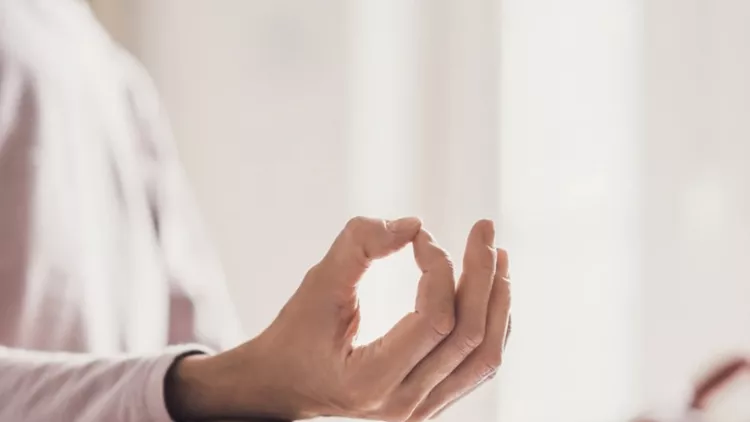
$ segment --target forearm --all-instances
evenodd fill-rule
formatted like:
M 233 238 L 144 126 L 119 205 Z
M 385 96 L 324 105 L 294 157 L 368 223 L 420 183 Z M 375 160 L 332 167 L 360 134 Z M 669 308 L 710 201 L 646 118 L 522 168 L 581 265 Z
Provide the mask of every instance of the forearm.
M 299 409 L 299 403 L 290 390 L 280 388 L 278 381 L 284 375 L 277 373 L 275 378 L 269 368 L 265 368 L 262 356 L 253 356 L 252 350 L 257 350 L 252 341 L 243 346 L 245 356 L 240 359 L 236 356 L 236 351 L 230 351 L 216 356 L 204 355 L 190 355 L 178 360 L 167 374 L 165 382 L 165 399 L 168 410 L 176 421 L 214 421 L 279 422 L 299 419 L 305 416 Z

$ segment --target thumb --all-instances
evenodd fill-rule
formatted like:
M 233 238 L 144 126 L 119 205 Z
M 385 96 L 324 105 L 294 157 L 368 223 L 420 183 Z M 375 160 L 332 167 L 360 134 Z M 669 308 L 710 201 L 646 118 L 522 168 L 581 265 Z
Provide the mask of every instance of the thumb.
M 338 286 L 350 286 L 354 288 L 373 260 L 386 257 L 401 249 L 413 240 L 421 228 L 421 220 L 415 217 L 409 217 L 391 221 L 362 217 L 357 217 L 350 220 L 344 229 L 338 236 L 330 249 L 318 266 L 318 270 L 325 274 L 325 279 Z

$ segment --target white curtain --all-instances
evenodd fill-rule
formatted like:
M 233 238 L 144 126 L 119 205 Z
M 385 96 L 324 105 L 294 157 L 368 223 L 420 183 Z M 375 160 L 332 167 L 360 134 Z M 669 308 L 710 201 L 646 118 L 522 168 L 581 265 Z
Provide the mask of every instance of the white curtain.
M 514 291 L 514 334 L 502 376 L 443 417 L 447 421 L 623 421 L 645 406 L 680 404 L 692 375 L 707 361 L 728 350 L 750 348 L 750 285 L 745 256 L 750 249 L 749 171 L 745 164 L 750 148 L 750 4 L 741 0 L 420 0 L 320 0 L 304 2 L 289 0 L 94 0 L 109 22 L 152 71 L 169 107 L 185 163 L 221 253 L 247 330 L 260 331 L 275 315 L 309 265 L 317 260 L 349 216 L 361 214 L 389 217 L 417 213 L 459 262 L 465 236 L 474 219 L 490 216 L 498 221 L 499 245 L 510 249 Z M 408 252 L 376 267 L 364 283 L 364 341 L 379 334 L 408 309 L 414 296 L 416 273 Z

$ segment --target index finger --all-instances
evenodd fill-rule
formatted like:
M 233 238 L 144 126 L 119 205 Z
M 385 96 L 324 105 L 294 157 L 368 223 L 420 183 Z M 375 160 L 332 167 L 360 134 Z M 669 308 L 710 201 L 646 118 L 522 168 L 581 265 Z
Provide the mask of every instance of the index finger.
M 421 229 L 414 242 L 414 252 L 417 263 L 423 273 L 419 282 L 417 300 L 415 311 L 402 318 L 389 332 L 375 342 L 356 350 L 355 358 L 361 366 L 363 377 L 383 383 L 383 388 L 390 388 L 400 384 L 417 364 L 423 359 L 444 339 L 451 333 L 455 324 L 454 307 L 455 285 L 452 262 L 446 252 L 437 245 L 431 235 Z
M 328 280 L 340 286 L 355 287 L 373 260 L 383 258 L 401 249 L 414 239 L 421 227 L 421 221 L 415 217 L 404 218 L 392 221 L 362 217 L 355 217 L 348 222 L 346 226 L 337 237 L 328 252 L 318 266 L 326 275 L 323 279 Z

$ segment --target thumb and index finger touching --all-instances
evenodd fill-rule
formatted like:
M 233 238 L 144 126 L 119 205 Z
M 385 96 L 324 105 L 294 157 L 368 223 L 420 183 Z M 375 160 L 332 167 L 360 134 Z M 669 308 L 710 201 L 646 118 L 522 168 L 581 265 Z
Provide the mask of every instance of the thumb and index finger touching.
M 408 217 L 395 220 L 386 220 L 363 217 L 356 217 L 350 220 L 335 240 L 319 266 L 325 268 L 329 278 L 339 285 L 356 285 L 370 265 L 375 260 L 384 258 L 400 250 L 410 243 L 414 243 L 414 255 L 417 265 L 423 272 L 452 269 L 452 264 L 448 255 L 437 243 L 430 233 L 423 229 L 421 220 L 416 217 Z M 488 221 L 474 228 L 481 227 L 482 232 L 491 232 L 492 228 Z
M 421 231 L 422 225 L 421 220 L 415 217 L 408 217 L 390 221 L 386 220 L 362 217 L 355 217 L 349 221 L 343 230 L 337 237 L 328 252 L 319 265 L 325 272 L 328 280 L 337 287 L 355 287 L 373 260 L 384 258 L 400 250 L 413 241 Z
M 387 379 L 392 383 L 401 382 L 413 368 L 452 332 L 456 324 L 455 305 L 456 284 L 453 265 L 447 252 L 439 246 L 430 233 L 420 227 L 412 239 L 415 260 L 422 273 L 418 287 L 415 311 L 408 314 L 403 318 L 379 340 L 365 347 L 369 368 L 378 373 L 383 381 Z M 487 248 L 492 243 L 494 236 L 494 228 L 491 221 L 483 220 L 475 225 L 470 236 L 470 257 L 477 254 L 475 249 Z M 396 244 L 392 243 L 390 248 L 379 249 L 377 257 L 384 256 L 403 247 L 405 243 L 402 237 Z M 359 277 L 367 265 L 360 265 Z M 374 257 L 376 253 L 370 253 L 368 257 Z
M 319 265 L 326 275 L 324 279 L 334 288 L 353 289 L 374 260 L 384 258 L 413 243 L 415 261 L 422 272 L 418 288 L 416 310 L 403 318 L 380 340 L 366 347 L 373 349 L 368 355 L 374 358 L 371 363 L 382 368 L 390 365 L 396 378 L 403 377 L 443 339 L 452 331 L 455 324 L 455 290 L 456 286 L 453 265 L 448 254 L 422 226 L 421 219 L 409 217 L 391 221 L 361 217 L 357 217 L 349 221 Z M 478 239 L 494 237 L 491 222 L 485 221 L 477 225 L 472 236 Z M 379 355 L 384 361 L 382 366 L 376 364 Z M 403 364 L 393 367 L 395 357 Z M 478 240 L 477 244 L 486 243 Z
M 361 369 L 387 384 L 402 380 L 419 360 L 423 357 L 452 330 L 454 323 L 454 296 L 455 284 L 452 264 L 445 250 L 439 247 L 432 236 L 422 228 L 422 222 L 417 218 L 411 217 L 390 221 L 358 217 L 351 220 L 335 240 L 331 248 L 317 267 L 325 275 L 315 281 L 324 289 L 348 294 L 349 288 L 353 291 L 373 260 L 384 258 L 412 243 L 416 262 L 422 273 L 419 283 L 416 310 L 403 318 L 382 338 L 366 346 L 361 347 L 352 357 L 364 365 Z
M 443 321 L 435 326 L 439 334 L 448 334 L 452 328 L 453 311 L 455 291 L 455 280 L 453 264 L 447 252 L 439 246 L 430 233 L 423 229 L 421 220 L 415 217 L 407 217 L 392 221 L 362 217 L 356 217 L 349 221 L 319 265 L 327 275 L 323 278 L 335 288 L 354 288 L 374 260 L 384 258 L 400 250 L 410 243 L 413 243 L 415 261 L 422 272 L 422 276 L 419 283 L 415 314 L 426 316 L 444 315 Z M 469 248 L 487 247 L 483 245 L 494 238 L 494 227 L 490 220 L 482 220 L 475 225 L 470 236 Z

